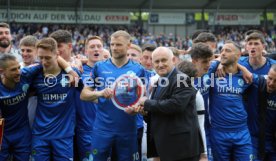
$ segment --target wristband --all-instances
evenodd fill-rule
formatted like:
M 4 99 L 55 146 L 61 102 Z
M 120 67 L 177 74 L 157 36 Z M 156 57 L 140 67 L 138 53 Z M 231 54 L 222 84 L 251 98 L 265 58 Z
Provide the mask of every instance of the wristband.
M 73 70 L 71 66 L 70 66 L 68 67 L 67 67 L 64 69 L 66 73 L 68 73 Z

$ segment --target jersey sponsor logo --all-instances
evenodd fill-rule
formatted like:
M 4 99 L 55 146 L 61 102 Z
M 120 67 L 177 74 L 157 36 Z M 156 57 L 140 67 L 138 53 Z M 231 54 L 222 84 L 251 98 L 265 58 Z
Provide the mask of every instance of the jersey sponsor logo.
M 242 88 L 230 87 L 218 87 L 217 90 L 218 93 L 222 93 L 233 94 L 237 94 L 238 95 L 242 93 Z
M 43 101 L 48 102 L 52 102 L 50 103 L 57 102 L 64 102 L 65 98 L 66 100 L 67 94 L 68 93 L 63 93 L 61 94 L 44 94 L 42 95 Z
M 112 71 L 102 71 L 103 74 L 112 74 Z
M 209 91 L 209 87 L 204 87 L 202 88 L 198 88 L 198 89 L 202 95 L 207 94 Z
M 27 94 L 25 93 L 27 92 L 25 92 L 21 94 L 11 98 L 7 98 L 3 100 L 4 105 L 13 105 L 17 104 L 21 102 L 25 99 Z

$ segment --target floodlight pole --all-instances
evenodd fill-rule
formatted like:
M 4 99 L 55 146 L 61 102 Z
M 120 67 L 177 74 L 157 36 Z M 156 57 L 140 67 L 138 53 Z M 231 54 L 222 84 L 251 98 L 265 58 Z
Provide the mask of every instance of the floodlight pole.
M 216 12 L 215 12 L 214 16 L 213 29 L 213 33 L 215 31 L 216 27 L 216 19 L 220 8 L 221 2 L 222 1 L 218 1 Z
M 139 45 L 141 45 L 143 32 L 143 24 L 142 15 L 142 11 L 140 7 L 139 11 L 138 24 L 140 28 L 140 36 L 141 34 L 139 41 Z
M 267 9 L 265 8 L 263 12 L 264 23 L 264 27 L 267 33 L 268 27 L 267 14 Z
M 76 24 L 76 25 L 81 24 L 82 20 L 83 5 L 83 0 L 78 0 L 76 1 L 75 10 L 75 14 L 76 20 L 75 18 Z
M 205 10 L 206 9 L 202 8 L 201 16 L 203 16 L 201 18 L 202 28 L 205 29 L 205 15 L 204 14 Z
M 10 0 L 7 0 L 7 23 L 10 23 Z
M 81 19 L 80 17 L 80 24 L 82 22 L 83 8 L 83 0 L 80 0 L 80 15 Z

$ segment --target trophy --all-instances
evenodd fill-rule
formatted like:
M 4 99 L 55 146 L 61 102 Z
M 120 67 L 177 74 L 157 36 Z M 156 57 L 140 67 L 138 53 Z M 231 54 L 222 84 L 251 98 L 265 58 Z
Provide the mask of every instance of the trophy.
M 138 77 L 133 73 L 131 74 L 124 74 L 117 78 L 114 83 L 112 88 L 114 93 L 113 92 L 113 97 L 111 98 L 114 105 L 119 109 L 124 110 L 129 107 L 137 106 L 138 103 L 140 99 L 144 94 L 144 91 L 143 84 L 140 78 Z

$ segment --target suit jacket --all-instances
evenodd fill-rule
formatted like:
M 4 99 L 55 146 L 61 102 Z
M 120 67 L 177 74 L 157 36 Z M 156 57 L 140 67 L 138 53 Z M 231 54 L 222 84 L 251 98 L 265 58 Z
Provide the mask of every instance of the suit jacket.
M 199 125 L 195 105 L 196 90 L 191 86 L 190 78 L 186 75 L 174 69 L 174 70 L 168 79 L 170 84 L 166 87 L 162 87 L 158 95 L 155 94 L 157 87 L 153 88 L 153 91 L 151 99 L 145 101 L 144 106 L 144 110 L 149 112 L 148 115 L 148 138 L 149 142 L 148 143 L 148 156 L 156 156 L 156 154 L 152 154 L 152 147 L 155 148 L 162 161 L 171 161 L 183 159 L 193 157 L 201 154 L 204 150 L 199 128 Z M 180 73 L 182 75 L 181 80 L 185 77 L 187 84 L 179 83 L 180 81 L 176 81 Z

